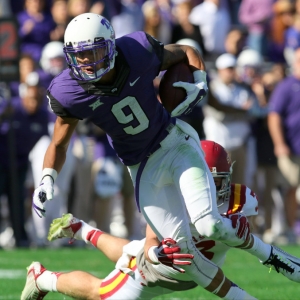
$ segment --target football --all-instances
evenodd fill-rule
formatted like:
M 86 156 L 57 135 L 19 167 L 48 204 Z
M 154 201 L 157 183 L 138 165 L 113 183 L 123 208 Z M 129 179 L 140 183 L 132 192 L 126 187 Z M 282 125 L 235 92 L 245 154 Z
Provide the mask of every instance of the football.
M 192 68 L 194 67 L 188 65 L 184 63 L 179 63 L 174 65 L 167 70 L 163 76 L 160 83 L 159 88 L 159 92 L 160 100 L 166 110 L 170 113 L 185 99 L 187 95 L 185 89 L 178 87 L 173 87 L 173 83 L 180 81 L 185 82 L 193 83 L 194 81 L 193 73 Z

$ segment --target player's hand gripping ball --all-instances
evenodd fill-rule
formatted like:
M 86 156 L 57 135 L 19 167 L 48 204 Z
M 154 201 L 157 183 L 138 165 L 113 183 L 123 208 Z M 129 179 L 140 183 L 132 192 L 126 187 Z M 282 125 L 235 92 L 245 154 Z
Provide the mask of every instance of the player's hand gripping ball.
M 170 114 L 178 105 L 184 101 L 187 96 L 186 89 L 179 87 L 174 87 L 172 83 L 179 82 L 183 82 L 194 83 L 194 79 L 192 67 L 184 63 L 179 63 L 174 65 L 167 70 L 163 76 L 160 83 L 159 87 L 159 91 L 160 99 L 163 105 Z

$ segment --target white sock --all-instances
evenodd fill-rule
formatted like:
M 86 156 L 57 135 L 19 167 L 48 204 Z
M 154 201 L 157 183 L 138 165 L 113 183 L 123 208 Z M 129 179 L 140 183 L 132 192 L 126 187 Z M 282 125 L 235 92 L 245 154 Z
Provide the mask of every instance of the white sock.
M 102 232 L 102 231 L 88 224 L 81 220 L 82 226 L 74 235 L 75 239 L 79 240 L 83 240 L 87 243 L 90 243 L 90 233 L 94 231 Z
M 57 292 L 57 289 L 56 287 L 58 276 L 56 275 L 60 273 L 55 273 L 47 270 L 37 278 L 37 285 L 40 290 L 46 292 Z
M 248 249 L 244 249 L 244 250 L 260 259 L 263 262 L 265 262 L 269 257 L 271 253 L 271 245 L 265 243 L 260 239 L 254 235 L 252 235 L 252 237 L 254 241 L 252 248 Z
M 223 299 L 230 300 L 257 300 L 256 298 L 250 295 L 245 291 L 233 283 L 230 289 L 226 295 Z

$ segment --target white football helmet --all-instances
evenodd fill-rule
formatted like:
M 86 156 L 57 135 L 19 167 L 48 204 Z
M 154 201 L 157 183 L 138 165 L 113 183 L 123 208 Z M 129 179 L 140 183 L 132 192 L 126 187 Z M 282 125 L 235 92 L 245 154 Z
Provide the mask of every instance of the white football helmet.
M 40 62 L 40 64 L 42 68 L 45 72 L 49 73 L 54 76 L 59 74 L 66 66 L 66 64 L 64 58 L 65 57 L 63 49 L 63 43 L 58 41 L 54 41 L 47 43 L 44 47 L 42 51 Z M 58 62 L 54 63 L 53 60 L 55 59 L 59 59 L 59 64 Z
M 244 82 L 248 84 L 252 84 L 253 80 L 260 72 L 264 62 L 263 56 L 257 51 L 252 49 L 244 49 L 239 55 L 237 59 L 237 69 L 236 69 L 238 77 Z
M 73 18 L 66 28 L 64 39 L 64 51 L 68 65 L 72 70 L 75 77 L 80 80 L 89 81 L 97 81 L 114 67 L 115 61 L 115 57 L 117 54 L 115 44 L 115 33 L 113 28 L 108 20 L 100 15 L 92 13 L 84 13 Z M 76 58 L 84 51 L 92 51 L 93 53 L 94 61 L 87 64 L 79 64 Z M 82 70 L 82 67 L 92 67 L 95 71 L 88 74 Z M 104 62 L 104 67 L 97 71 L 97 64 L 101 63 Z M 103 55 L 99 54 L 103 51 Z

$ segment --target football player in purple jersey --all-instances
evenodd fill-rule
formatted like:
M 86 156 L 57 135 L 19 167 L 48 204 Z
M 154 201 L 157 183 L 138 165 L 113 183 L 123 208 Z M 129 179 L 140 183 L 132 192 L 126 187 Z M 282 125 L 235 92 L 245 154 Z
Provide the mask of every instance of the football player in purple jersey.
M 87 118 L 106 132 L 111 145 L 122 162 L 128 167 L 135 189 L 135 194 L 138 208 L 143 214 L 146 220 L 160 240 L 166 237 L 176 240 L 183 253 L 189 253 L 194 256 L 192 266 L 182 266 L 189 277 L 199 285 L 226 299 L 254 299 L 228 279 L 219 268 L 204 257 L 194 246 L 189 226 L 191 220 L 200 235 L 223 241 L 232 246 L 241 245 L 241 239 L 237 236 L 230 219 L 219 215 L 216 203 L 216 190 L 212 176 L 204 158 L 196 131 L 186 123 L 176 118 L 189 113 L 198 102 L 206 95 L 207 89 L 205 66 L 201 56 L 197 50 L 189 46 L 181 45 L 164 45 L 144 32 L 137 32 L 115 39 L 114 30 L 108 21 L 100 15 L 89 13 L 77 16 L 69 23 L 65 32 L 64 50 L 69 68 L 54 78 L 49 87 L 47 94 L 51 108 L 57 116 L 53 137 L 44 157 L 43 172 L 40 186 L 35 190 L 33 198 L 33 208 L 42 217 L 45 213 L 45 202 L 53 198 L 53 184 L 64 163 L 70 138 L 79 120 Z M 162 71 L 179 62 L 184 62 L 196 69 L 193 73 L 195 83 L 177 82 L 173 86 L 185 89 L 187 94 L 186 99 L 169 114 L 158 101 L 153 84 L 153 79 Z

